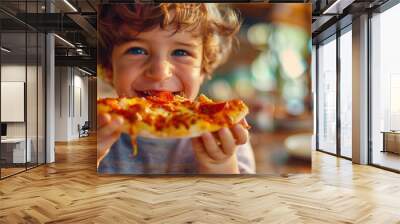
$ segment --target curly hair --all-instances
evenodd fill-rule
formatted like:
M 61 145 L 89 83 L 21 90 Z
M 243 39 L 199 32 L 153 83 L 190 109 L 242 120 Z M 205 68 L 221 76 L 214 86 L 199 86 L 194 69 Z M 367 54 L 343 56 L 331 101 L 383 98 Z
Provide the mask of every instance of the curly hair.
M 136 34 L 154 29 L 158 27 L 164 29 L 172 27 L 177 32 L 184 30 L 193 30 L 199 27 L 202 35 L 203 52 L 201 72 L 205 74 L 210 75 L 218 66 L 226 61 L 232 48 L 232 44 L 236 34 L 240 28 L 239 16 L 236 12 L 225 5 L 220 5 L 212 3 L 139 3 L 134 4 L 105 4 L 99 5 L 98 18 L 98 63 L 98 67 L 105 69 L 112 69 L 111 58 L 112 51 L 114 47 L 127 41 L 129 36 L 132 35 L 132 30 Z M 130 30 L 122 29 L 122 25 L 127 25 Z

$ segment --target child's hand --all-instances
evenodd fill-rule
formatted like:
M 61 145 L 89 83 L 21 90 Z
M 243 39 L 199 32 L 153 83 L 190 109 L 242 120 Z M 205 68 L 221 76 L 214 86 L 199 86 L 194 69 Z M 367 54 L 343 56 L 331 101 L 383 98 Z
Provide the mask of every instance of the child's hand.
M 103 159 L 108 153 L 110 149 L 110 148 L 115 141 L 117 141 L 120 136 L 122 130 L 123 124 L 123 118 L 120 116 L 113 115 L 113 116 L 107 113 L 103 114 L 98 114 L 98 119 L 97 142 L 97 155 L 98 153 L 97 168 Z
M 235 154 L 238 146 L 244 144 L 248 141 L 248 130 L 241 124 L 236 124 L 230 128 L 225 128 L 213 133 L 206 133 L 199 137 L 192 139 L 192 143 L 194 151 L 198 164 L 199 173 L 226 174 L 238 174 L 239 171 L 237 159 Z M 243 119 L 240 123 L 247 124 L 247 122 Z

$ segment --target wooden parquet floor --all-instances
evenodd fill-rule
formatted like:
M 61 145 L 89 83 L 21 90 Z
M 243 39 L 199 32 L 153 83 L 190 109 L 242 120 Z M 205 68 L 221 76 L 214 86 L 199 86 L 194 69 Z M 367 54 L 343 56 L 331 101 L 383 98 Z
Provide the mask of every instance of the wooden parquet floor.
M 56 163 L 39 167 L 21 174 L 0 181 L 0 223 L 372 223 L 400 223 L 400 175 L 368 166 L 353 165 L 351 162 L 318 152 L 313 152 L 313 174 L 301 174 L 291 175 L 287 178 L 274 176 L 208 177 L 164 177 L 98 176 L 96 172 L 96 146 L 94 137 L 66 144 L 57 144 Z

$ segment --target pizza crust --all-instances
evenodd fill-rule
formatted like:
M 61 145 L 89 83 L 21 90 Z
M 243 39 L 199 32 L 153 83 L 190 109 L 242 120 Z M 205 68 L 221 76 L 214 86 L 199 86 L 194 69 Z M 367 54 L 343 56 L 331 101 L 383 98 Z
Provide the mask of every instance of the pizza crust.
M 227 125 L 211 125 L 207 123 L 199 121 L 197 123 L 191 126 L 190 126 L 189 130 L 185 131 L 187 130 L 183 128 L 177 129 L 172 128 L 164 131 L 157 131 L 150 127 L 141 129 L 137 134 L 137 136 L 152 138 L 175 139 L 178 138 L 191 138 L 198 137 L 208 132 L 214 132 L 219 130 L 224 127 L 230 127 Z M 247 111 L 243 111 L 238 115 L 234 119 L 233 123 L 238 123 L 243 119 L 244 119 L 247 114 Z
M 124 117 L 125 124 L 122 131 L 132 136 L 132 143 L 134 147 L 134 154 L 137 154 L 136 140 L 136 136 L 140 136 L 150 138 L 162 138 L 166 139 L 179 138 L 192 138 L 200 136 L 207 132 L 214 132 L 224 127 L 230 127 L 245 118 L 249 111 L 247 106 L 240 100 L 232 100 L 224 102 L 214 102 L 203 95 L 199 96 L 198 100 L 193 102 L 179 96 L 174 96 L 163 93 L 161 97 L 154 96 L 144 97 L 122 98 L 107 98 L 98 100 L 98 113 L 106 113 L 119 115 Z

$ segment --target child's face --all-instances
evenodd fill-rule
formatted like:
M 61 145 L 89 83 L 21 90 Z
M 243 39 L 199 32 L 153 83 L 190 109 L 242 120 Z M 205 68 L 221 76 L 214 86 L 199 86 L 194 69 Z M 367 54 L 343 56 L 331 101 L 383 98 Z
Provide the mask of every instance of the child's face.
M 146 95 L 148 90 L 167 91 L 182 95 L 190 99 L 194 99 L 197 95 L 204 76 L 201 72 L 201 68 L 203 52 L 202 40 L 198 31 L 181 31 L 174 34 L 174 29 L 164 30 L 159 27 L 146 32 L 142 32 L 136 36 L 132 35 L 132 39 L 114 47 L 111 60 L 112 66 L 112 71 L 107 72 L 112 78 L 113 85 L 119 96 L 124 96 L 129 97 Z

